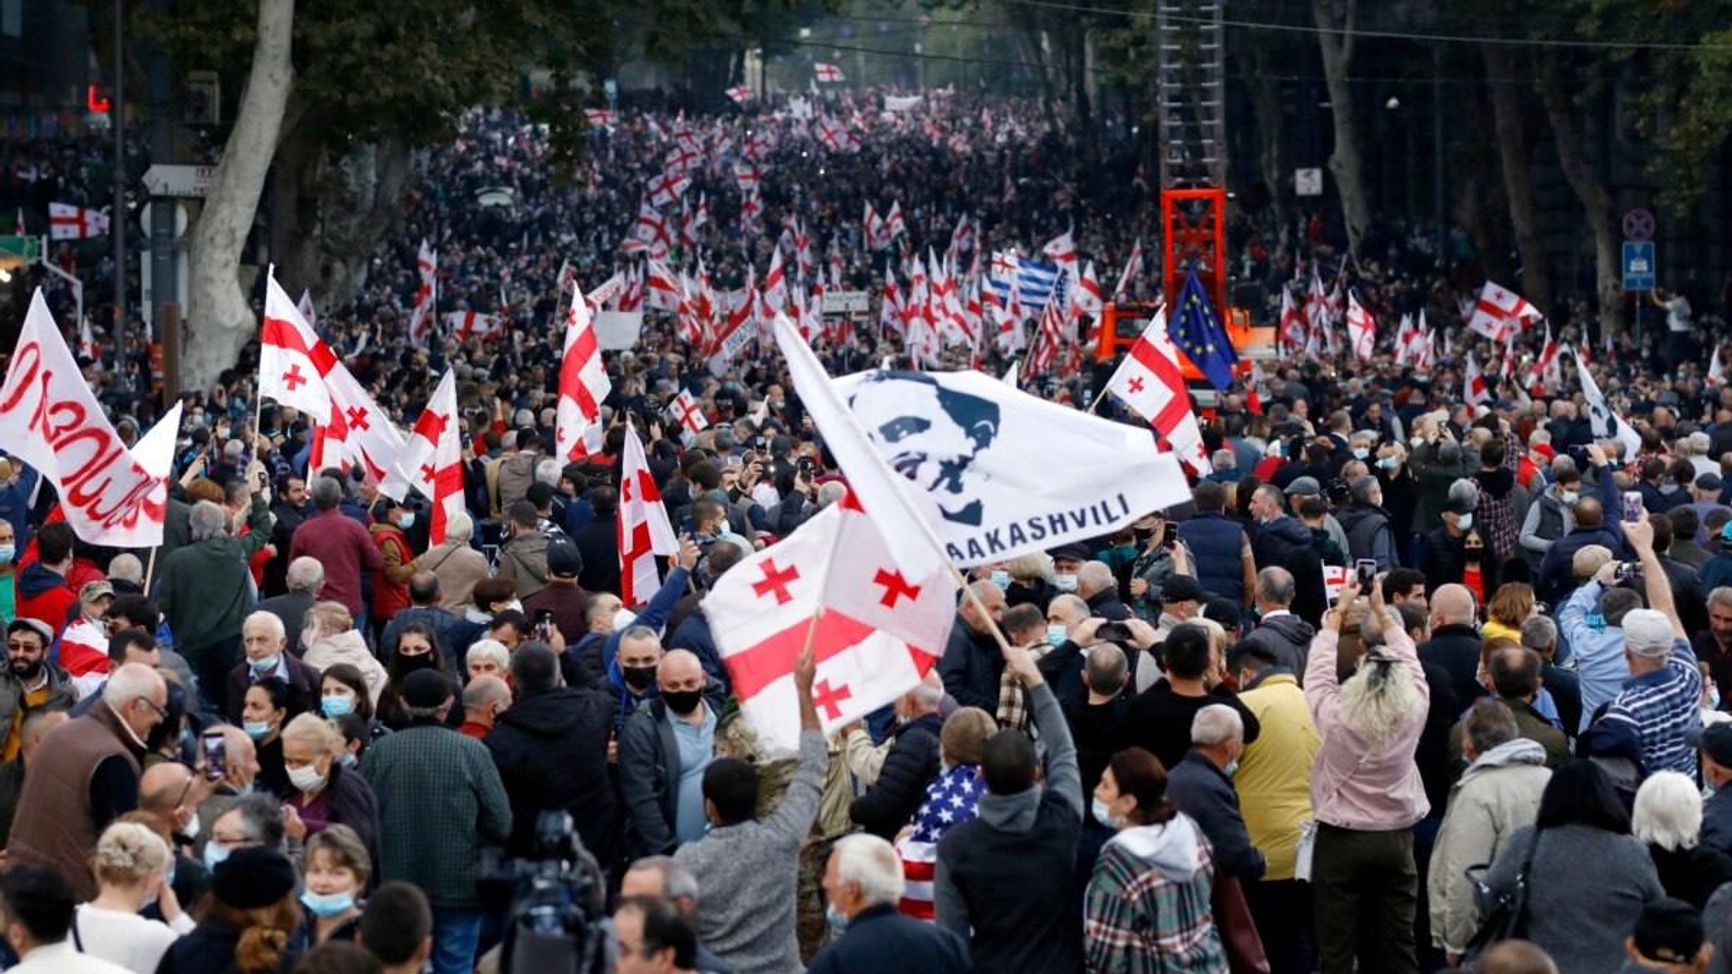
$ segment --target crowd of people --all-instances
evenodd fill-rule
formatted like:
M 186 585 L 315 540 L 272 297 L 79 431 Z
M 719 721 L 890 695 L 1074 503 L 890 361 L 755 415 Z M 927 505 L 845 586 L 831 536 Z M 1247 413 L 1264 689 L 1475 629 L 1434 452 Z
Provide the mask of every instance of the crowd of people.
M 644 188 L 685 123 L 716 153 L 685 192 L 712 207 L 696 241 L 721 290 L 763 273 L 786 215 L 800 215 L 826 282 L 875 294 L 887 256 L 861 239 L 860 210 L 899 203 L 911 251 L 946 250 L 965 214 L 985 255 L 1072 229 L 1079 249 L 1113 278 L 1139 237 L 1133 156 L 1097 160 L 1035 106 L 952 95 L 905 117 L 845 95 L 827 108 L 861 136 L 848 152 L 817 146 L 787 105 L 713 119 L 627 109 L 595 136 L 589 185 L 565 189 L 545 171 L 546 133 L 504 111 L 473 112 L 457 142 L 423 159 L 406 218 L 353 302 L 320 313 L 318 328 L 389 414 L 410 421 L 449 363 L 465 410 L 464 511 L 432 546 L 425 500 L 393 501 L 360 469 L 307 469 L 312 428 L 295 410 L 255 404 L 248 360 L 187 402 L 163 546 L 153 552 L 106 551 L 75 538 L 33 470 L 10 462 L 0 474 L 0 597 L 9 661 L 0 675 L 0 921 L 20 971 L 509 971 L 520 911 L 488 864 L 544 855 L 546 813 L 568 816 L 622 972 L 953 971 L 1502 971 L 1703 970 L 1732 942 L 1732 728 L 1719 689 L 1732 678 L 1732 396 L 1708 365 L 1718 320 L 1672 304 L 1665 331 L 1607 337 L 1562 307 L 1552 334 L 1580 356 L 1640 446 L 1600 432 L 1575 381 L 1530 373 L 1541 329 L 1495 345 L 1454 325 L 1471 284 L 1399 232 L 1381 232 L 1355 258 L 1335 257 L 1326 230 L 1235 219 L 1236 274 L 1278 293 L 1319 266 L 1385 321 L 1370 359 L 1325 350 L 1288 357 L 1222 395 L 1202 426 L 1210 460 L 1187 501 L 1103 538 L 975 568 L 941 663 L 888 709 L 827 736 L 818 731 L 808 660 L 796 673 L 804 729 L 795 755 L 766 749 L 740 713 L 702 601 L 716 581 L 847 491 L 772 348 L 751 350 L 717 375 L 658 311 L 633 350 L 609 354 L 603 453 L 572 463 L 554 454 L 562 260 L 589 286 L 637 259 L 621 253 Z M 631 417 L 682 545 L 643 604 L 621 602 L 619 462 Z M 513 323 L 501 339 L 407 338 L 419 239 L 438 246 L 441 307 L 503 312 Z M 870 367 L 902 348 L 872 312 L 819 352 L 835 375 Z M 1443 354 L 1427 368 L 1397 360 L 1391 321 L 1425 310 Z M 1033 393 L 1089 406 L 1104 371 L 1028 376 Z M 761 165 L 762 233 L 741 232 L 736 160 Z M 1478 406 L 1462 395 L 1466 355 L 1488 365 L 1514 355 Z M 667 407 L 681 390 L 696 397 L 709 428 L 685 437 Z M 989 341 L 948 355 L 997 369 L 1016 357 Z M 134 437 L 158 408 L 138 401 L 115 410 Z M 97 354 L 88 377 L 100 386 L 126 365 Z M 480 206 L 477 192 L 503 185 L 512 207 Z M 73 148 L 29 151 L 77 168 Z M 1147 267 L 1132 294 L 1158 294 Z

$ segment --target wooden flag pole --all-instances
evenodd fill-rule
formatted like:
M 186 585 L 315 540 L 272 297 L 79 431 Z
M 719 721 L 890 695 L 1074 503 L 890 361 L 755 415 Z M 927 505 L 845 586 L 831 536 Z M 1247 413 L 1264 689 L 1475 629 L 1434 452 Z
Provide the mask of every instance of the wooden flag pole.
M 161 546 L 159 543 L 151 549 L 148 559 L 143 588 L 143 592 L 148 596 L 151 591 L 154 573 L 154 569 Z

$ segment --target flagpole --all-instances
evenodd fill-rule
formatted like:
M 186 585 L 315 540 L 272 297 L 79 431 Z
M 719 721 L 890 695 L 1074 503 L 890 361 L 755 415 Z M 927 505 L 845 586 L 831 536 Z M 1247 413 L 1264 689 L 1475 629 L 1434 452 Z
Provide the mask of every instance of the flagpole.
M 151 591 L 154 572 L 154 568 L 161 545 L 159 544 L 152 547 L 148 559 L 146 571 L 144 578 L 143 591 L 147 596 Z

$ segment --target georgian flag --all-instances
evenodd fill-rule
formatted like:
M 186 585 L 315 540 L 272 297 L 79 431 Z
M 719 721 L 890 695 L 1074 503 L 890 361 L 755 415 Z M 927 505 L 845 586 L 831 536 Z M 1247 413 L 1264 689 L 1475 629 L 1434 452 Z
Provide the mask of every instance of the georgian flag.
M 1376 326 L 1375 318 L 1359 301 L 1355 293 L 1348 291 L 1348 307 L 1346 318 L 1349 336 L 1355 357 L 1361 361 L 1369 361 L 1373 355 Z
M 387 480 L 392 466 L 403 449 L 403 436 L 376 402 L 342 363 L 338 362 L 324 378 L 333 404 L 331 423 L 316 426 L 313 457 L 309 463 L 313 471 L 335 466 L 345 469 L 358 464 L 370 484 L 381 485 Z
M 1074 281 L 1077 276 L 1079 258 L 1071 230 L 1067 231 L 1047 242 L 1042 249 L 1043 255 Z
M 834 83 L 845 81 L 845 77 L 840 67 L 833 63 L 818 62 L 814 63 L 814 75 L 817 82 Z
M 897 237 L 906 234 L 907 230 L 905 220 L 898 201 L 893 201 L 891 206 L 884 220 L 883 227 L 886 245 Z
M 1295 354 L 1302 350 L 1305 344 L 1306 326 L 1304 316 L 1294 301 L 1290 289 L 1282 287 L 1282 301 L 1278 335 L 1280 350 L 1285 354 Z
M 753 90 L 748 85 L 738 85 L 728 88 L 725 93 L 728 97 L 739 105 L 743 106 L 753 98 Z
M 604 109 L 584 109 L 584 115 L 589 126 L 594 127 L 611 127 L 614 123 L 614 112 Z
M 681 197 L 692 184 L 692 179 L 688 176 L 668 169 L 652 178 L 646 186 L 649 204 L 654 207 L 663 207 L 671 204 Z
M 1487 380 L 1470 351 L 1466 356 L 1464 372 L 1464 401 L 1469 405 L 1476 405 L 1492 401 L 1492 397 Z
M 432 315 L 436 300 L 437 278 L 437 254 L 423 238 L 418 249 L 417 262 L 418 284 L 409 322 L 409 335 L 412 342 L 418 345 L 426 344 L 431 328 Z
M 1141 415 L 1187 467 L 1200 476 L 1209 471 L 1201 432 L 1184 379 L 1178 351 L 1168 335 L 1165 312 L 1163 308 L 1157 313 L 1107 382 L 1104 389 Z
M 444 317 L 449 332 L 460 340 L 466 340 L 471 337 L 488 338 L 495 338 L 504 333 L 504 320 L 501 316 L 484 314 L 471 310 L 446 313 Z
M 686 432 L 691 435 L 696 435 L 711 425 L 700 404 L 690 391 L 682 389 L 669 404 L 668 411 Z
M 1119 278 L 1112 295 L 1112 299 L 1116 301 L 1125 295 L 1131 284 L 1140 271 L 1143 260 L 1143 253 L 1140 235 L 1135 241 L 1133 249 Z
M 1544 318 L 1540 311 L 1521 296 L 1492 282 L 1486 281 L 1468 316 L 1468 329 L 1495 341 L 1502 341 L 1525 328 L 1528 322 Z
M 107 236 L 110 232 L 111 223 L 108 215 L 98 210 L 52 201 L 49 205 L 50 227 L 50 240 L 84 239 Z
M 881 330 L 901 335 L 905 335 L 906 325 L 903 310 L 903 303 L 894 274 L 892 263 L 887 260 L 885 268 L 883 292 L 879 319 Z
M 1098 317 L 1104 309 L 1105 297 L 1095 273 L 1095 264 L 1091 260 L 1086 266 L 1078 279 L 1077 286 L 1071 294 L 1074 313 L 1084 314 L 1093 317 Z
M 862 224 L 862 233 L 865 246 L 870 250 L 880 250 L 889 246 L 890 240 L 885 234 L 882 220 L 877 216 L 871 203 L 867 201 L 864 205 L 864 212 Z
M 604 443 L 600 409 L 601 403 L 611 390 L 611 382 L 604 367 L 590 307 L 581 292 L 574 295 L 567 317 L 559 377 L 555 432 L 557 455 L 564 462 L 572 462 L 600 452 Z
M 274 277 L 274 269 L 268 269 L 266 301 L 262 326 L 259 371 L 259 395 L 302 411 L 318 423 L 329 422 L 332 408 L 331 399 L 324 378 L 337 363 L 336 356 L 314 332 Z
M 621 482 L 616 530 L 621 569 L 621 600 L 625 605 L 634 606 L 647 602 L 662 585 L 655 557 L 678 554 L 679 546 L 654 479 L 647 465 L 641 441 L 628 419 L 622 454 Z
M 644 283 L 645 295 L 645 305 L 651 309 L 675 313 L 679 310 L 683 294 L 680 279 L 667 265 L 658 260 L 650 259 L 647 264 Z
M 454 371 L 448 369 L 415 423 L 381 492 L 400 499 L 404 485 L 412 486 L 433 502 L 428 535 L 430 546 L 444 543 L 448 522 L 464 508 L 463 489 L 461 416 L 458 412 Z
M 1546 327 L 1545 340 L 1540 353 L 1536 359 L 1530 377 L 1530 384 L 1536 392 L 1549 388 L 1556 389 L 1561 387 L 1562 376 L 1559 355 L 1561 349 L 1560 345 L 1553 337 L 1548 323 Z

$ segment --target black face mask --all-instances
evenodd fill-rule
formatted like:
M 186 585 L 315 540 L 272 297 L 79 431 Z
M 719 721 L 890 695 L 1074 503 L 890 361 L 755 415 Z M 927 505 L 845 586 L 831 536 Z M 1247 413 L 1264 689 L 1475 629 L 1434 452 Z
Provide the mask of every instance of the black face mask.
M 422 669 L 435 667 L 435 662 L 432 652 L 418 654 L 406 654 L 399 652 L 396 657 L 396 669 L 405 674 Z
M 655 678 L 657 667 L 653 665 L 647 666 L 621 666 L 622 677 L 627 686 L 635 692 L 641 693 L 651 686 Z
M 1465 548 L 1464 553 L 1465 559 L 1469 562 L 1477 562 L 1481 560 L 1483 553 L 1483 549 L 1479 548 Z
M 702 690 L 673 691 L 661 690 L 660 697 L 672 712 L 682 717 L 690 715 L 702 703 Z

